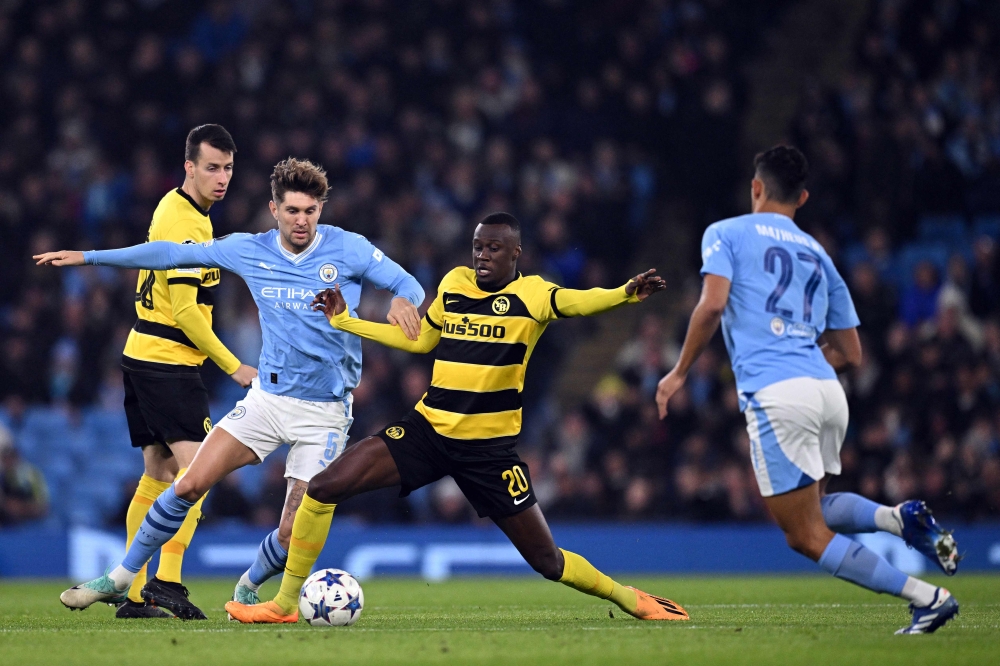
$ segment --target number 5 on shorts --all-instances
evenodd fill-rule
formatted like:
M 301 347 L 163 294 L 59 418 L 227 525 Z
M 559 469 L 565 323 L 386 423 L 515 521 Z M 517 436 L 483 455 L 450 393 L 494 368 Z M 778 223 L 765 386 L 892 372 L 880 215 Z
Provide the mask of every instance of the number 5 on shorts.
M 501 477 L 509 482 L 508 491 L 512 497 L 516 497 L 524 492 L 528 490 L 528 484 L 526 476 L 520 466 L 516 465 L 510 469 L 503 472 Z M 517 487 L 515 490 L 515 483 Z

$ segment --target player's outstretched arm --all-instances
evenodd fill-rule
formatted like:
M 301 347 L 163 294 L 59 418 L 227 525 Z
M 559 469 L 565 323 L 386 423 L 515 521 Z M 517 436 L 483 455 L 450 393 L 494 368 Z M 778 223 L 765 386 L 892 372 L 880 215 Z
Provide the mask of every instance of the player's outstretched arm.
M 317 294 L 312 304 L 312 309 L 324 313 L 334 328 L 371 340 L 390 347 L 414 353 L 427 353 L 436 347 L 440 339 L 441 331 L 430 324 L 426 319 L 422 320 L 419 335 L 416 340 L 410 340 L 402 329 L 396 325 L 381 324 L 350 317 L 345 299 L 339 289 L 339 285 L 335 285 L 333 289 L 327 289 Z
M 594 315 L 608 311 L 626 303 L 640 302 L 657 292 L 665 289 L 667 283 L 660 277 L 655 275 L 656 269 L 651 269 L 634 277 L 625 285 L 616 289 L 601 289 L 577 290 L 561 288 L 555 290 L 552 299 L 553 309 L 557 317 L 570 317 Z
M 168 241 L 153 241 L 130 247 L 118 249 L 81 252 L 75 251 L 63 251 L 40 254 L 33 257 L 38 265 L 49 264 L 57 266 L 98 265 L 124 268 L 158 270 L 191 267 L 210 267 L 229 268 L 218 262 L 210 248 L 197 244 L 181 244 Z
M 663 419 L 667 413 L 668 400 L 683 386 L 690 369 L 708 344 L 718 327 L 729 297 L 731 282 L 726 278 L 711 274 L 706 274 L 700 299 L 691 316 L 684 343 L 677 364 L 658 384 L 656 399 L 660 418 Z
M 64 251 L 59 251 L 43 253 L 32 257 L 36 262 L 36 265 L 50 265 L 59 267 L 68 266 L 76 266 L 85 265 L 84 254 L 82 251 Z

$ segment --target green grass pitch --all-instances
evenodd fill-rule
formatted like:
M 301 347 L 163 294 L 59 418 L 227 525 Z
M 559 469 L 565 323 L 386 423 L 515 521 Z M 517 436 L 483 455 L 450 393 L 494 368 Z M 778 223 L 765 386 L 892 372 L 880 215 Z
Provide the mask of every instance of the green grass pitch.
M 0 664 L 275 664 L 502 664 L 509 666 L 572 664 L 849 664 L 853 666 L 903 664 L 1000 664 L 1000 576 L 960 575 L 946 583 L 962 604 L 961 616 L 932 636 L 894 636 L 893 631 L 907 623 L 906 604 L 890 597 L 875 595 L 846 583 L 820 576 L 782 577 L 638 578 L 621 580 L 680 602 L 691 614 L 692 622 L 639 622 L 609 604 L 537 578 L 465 578 L 435 585 L 412 579 L 382 579 L 365 583 L 366 603 L 363 616 L 353 628 L 316 629 L 302 623 L 292 626 L 244 626 L 228 622 L 222 606 L 232 592 L 233 580 L 189 580 L 193 598 L 211 617 L 206 623 L 174 620 L 114 620 L 113 609 L 103 605 L 72 614 L 57 602 L 65 583 L 0 581 Z M 272 581 L 262 591 L 265 599 L 277 589 Z

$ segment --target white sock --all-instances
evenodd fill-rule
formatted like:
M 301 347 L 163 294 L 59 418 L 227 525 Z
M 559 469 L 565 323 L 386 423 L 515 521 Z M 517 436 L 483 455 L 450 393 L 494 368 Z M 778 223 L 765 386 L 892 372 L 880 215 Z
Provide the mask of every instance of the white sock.
M 900 596 L 905 599 L 911 602 L 918 607 L 925 607 L 931 605 L 934 599 L 935 594 L 938 588 L 928 583 L 913 577 L 908 577 Z
M 127 570 L 121 565 L 119 565 L 108 574 L 110 579 L 114 582 L 116 590 L 123 591 L 129 589 L 137 574 Z
M 238 584 L 246 587 L 250 589 L 255 592 L 259 591 L 260 586 L 253 583 L 249 577 L 250 571 L 249 568 L 241 577 Z
M 893 534 L 900 537 L 902 536 L 902 522 L 899 507 L 880 506 L 875 510 L 874 522 L 879 530 Z

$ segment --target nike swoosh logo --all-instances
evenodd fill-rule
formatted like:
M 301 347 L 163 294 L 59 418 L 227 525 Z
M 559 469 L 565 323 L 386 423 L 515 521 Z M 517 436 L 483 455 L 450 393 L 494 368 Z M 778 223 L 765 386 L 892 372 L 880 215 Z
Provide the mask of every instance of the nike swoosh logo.
M 515 505 L 519 505 L 525 501 L 530 497 L 530 493 L 519 499 L 515 499 L 514 502 Z
M 446 304 L 454 304 L 459 302 L 459 300 L 453 300 L 449 301 L 446 301 Z

